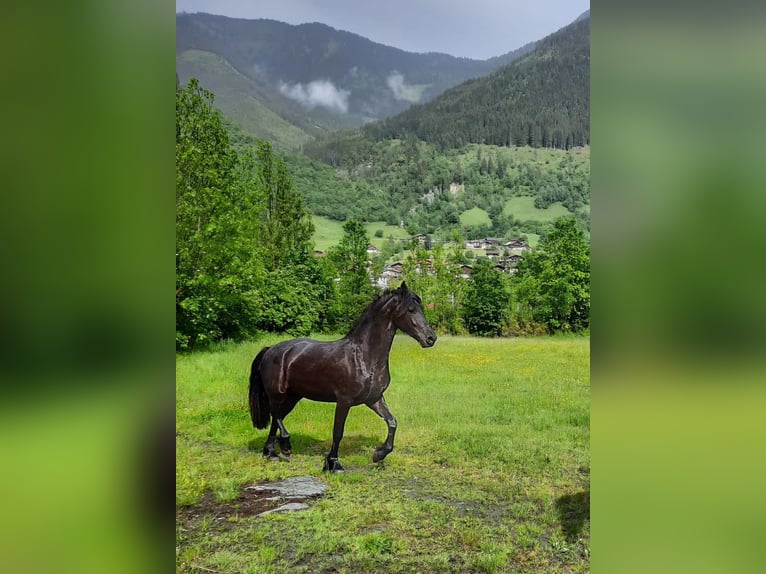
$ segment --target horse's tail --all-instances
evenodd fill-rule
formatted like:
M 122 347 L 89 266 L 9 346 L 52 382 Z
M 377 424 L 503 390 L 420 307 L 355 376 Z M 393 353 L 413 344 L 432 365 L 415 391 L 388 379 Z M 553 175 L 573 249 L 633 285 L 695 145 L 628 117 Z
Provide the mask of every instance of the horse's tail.
M 253 361 L 251 369 L 249 392 L 249 405 L 252 422 L 254 427 L 260 429 L 266 428 L 270 421 L 270 405 L 268 395 L 266 394 L 260 374 L 260 364 L 263 356 L 270 347 L 264 347 L 257 355 Z

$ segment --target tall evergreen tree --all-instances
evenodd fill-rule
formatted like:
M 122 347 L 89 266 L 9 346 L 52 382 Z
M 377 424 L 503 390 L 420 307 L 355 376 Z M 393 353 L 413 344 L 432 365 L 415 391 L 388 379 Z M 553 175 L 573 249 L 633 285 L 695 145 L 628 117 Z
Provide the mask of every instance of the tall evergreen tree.
M 365 228 L 358 220 L 350 219 L 343 226 L 344 234 L 338 245 L 329 250 L 328 257 L 334 266 L 338 279 L 336 313 L 338 323 L 340 327 L 348 327 L 359 315 L 369 303 L 373 294 L 373 289 L 368 269 L 368 257 L 367 250 L 370 240 Z
M 258 141 L 256 155 L 257 165 L 256 180 L 262 204 L 262 220 L 261 243 L 265 250 L 265 263 L 272 268 L 278 267 L 296 252 L 308 252 L 314 228 L 310 215 L 303 205 L 302 198 L 294 189 L 285 164 L 281 157 L 275 154 L 270 143 L 265 141 Z

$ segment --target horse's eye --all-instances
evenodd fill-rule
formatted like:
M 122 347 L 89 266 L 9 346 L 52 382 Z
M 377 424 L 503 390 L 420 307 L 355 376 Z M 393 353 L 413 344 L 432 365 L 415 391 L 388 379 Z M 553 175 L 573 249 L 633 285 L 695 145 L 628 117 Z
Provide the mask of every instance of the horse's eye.
M 414 313 L 416 310 L 414 306 L 410 306 L 412 307 L 409 307 L 409 311 L 410 313 Z

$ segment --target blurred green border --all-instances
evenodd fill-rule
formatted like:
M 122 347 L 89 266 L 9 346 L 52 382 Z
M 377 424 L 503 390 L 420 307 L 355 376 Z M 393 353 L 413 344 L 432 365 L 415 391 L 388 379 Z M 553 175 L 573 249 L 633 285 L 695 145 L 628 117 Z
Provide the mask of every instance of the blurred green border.
M 593 6 L 591 51 L 592 207 L 592 566 L 594 572 L 752 572 L 763 570 L 759 556 L 760 519 L 766 506 L 762 487 L 764 430 L 766 335 L 763 252 L 766 241 L 766 184 L 763 140 L 766 37 L 763 18 L 737 18 L 736 7 L 728 6 L 710 15 L 698 4 L 676 11 L 603 4 Z

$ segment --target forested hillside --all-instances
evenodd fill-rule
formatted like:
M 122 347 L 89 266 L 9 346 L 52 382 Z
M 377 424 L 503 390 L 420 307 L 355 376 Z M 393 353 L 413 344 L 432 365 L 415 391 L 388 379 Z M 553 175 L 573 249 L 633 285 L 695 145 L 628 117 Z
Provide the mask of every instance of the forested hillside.
M 367 221 L 383 220 L 393 225 L 403 223 L 411 233 L 439 233 L 447 238 L 454 229 L 467 237 L 494 236 L 512 236 L 524 233 L 540 234 L 549 224 L 543 212 L 530 215 L 530 209 L 519 210 L 518 198 L 529 198 L 529 207 L 545 210 L 553 205 L 559 205 L 576 217 L 582 230 L 589 230 L 590 172 L 590 148 L 573 148 L 568 151 L 542 148 L 518 147 L 506 148 L 472 143 L 459 149 L 439 150 L 436 146 L 410 138 L 380 142 L 369 147 L 365 160 L 342 165 L 334 169 L 318 161 L 294 154 L 286 157 L 289 170 L 311 213 L 341 220 L 352 217 Z M 475 208 L 486 212 L 485 224 L 472 224 L 460 216 Z
M 403 225 L 411 234 L 426 233 L 449 237 L 453 231 L 459 231 L 464 237 L 538 235 L 548 229 L 555 214 L 576 216 L 579 227 L 587 232 L 589 228 L 590 176 L 590 150 L 586 147 L 561 150 L 523 146 L 507 148 L 480 144 L 470 144 L 458 149 L 440 150 L 411 136 L 404 139 L 373 143 L 361 138 L 357 131 L 359 157 L 353 153 L 343 164 L 334 167 L 301 154 L 285 153 L 284 158 L 295 189 L 301 193 L 307 208 L 313 215 L 323 216 L 342 222 L 350 218 L 365 222 L 384 221 L 391 225 Z M 224 120 L 232 143 L 240 151 L 256 146 L 258 141 L 229 120 Z
M 589 120 L 590 18 L 574 23 L 542 40 L 530 54 L 485 77 L 470 81 L 448 91 L 430 103 L 413 107 L 395 117 L 367 126 L 365 130 L 375 140 L 412 134 L 443 149 L 461 146 L 466 143 L 484 143 L 492 145 L 524 145 L 565 149 L 589 144 Z
M 532 52 L 487 76 L 469 81 L 449 90 L 427 104 L 415 105 L 397 116 L 367 125 L 358 133 L 340 132 L 306 145 L 303 150 L 309 155 L 334 165 L 358 159 L 368 150 L 372 142 L 412 135 L 441 149 L 459 148 L 468 143 L 480 143 L 499 146 L 526 146 L 565 149 L 590 144 L 589 117 L 590 18 L 584 18 L 541 40 Z

